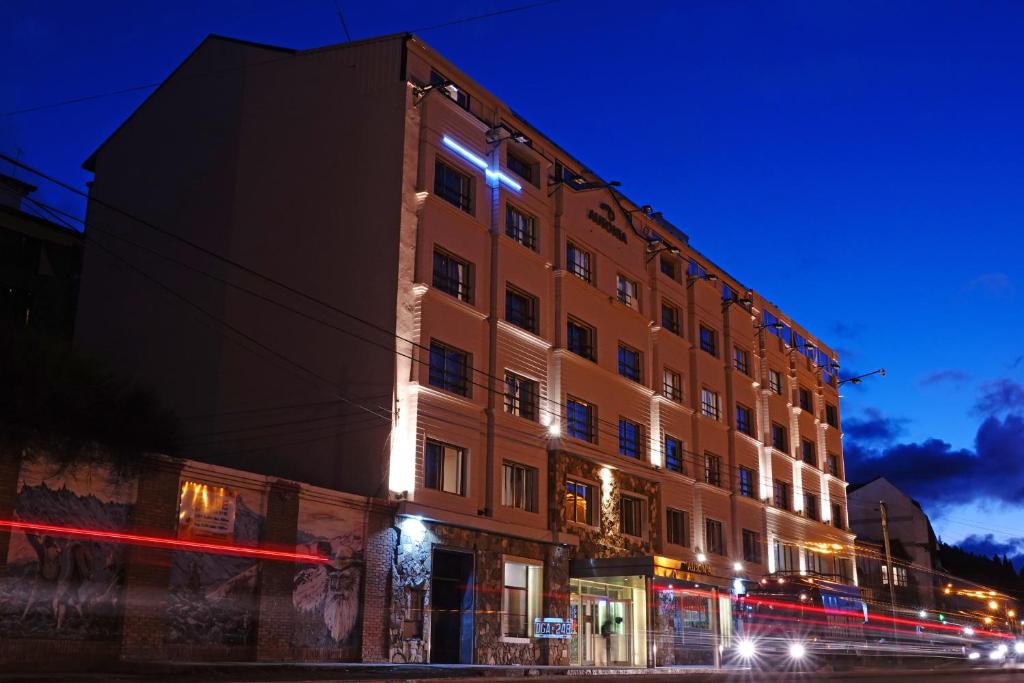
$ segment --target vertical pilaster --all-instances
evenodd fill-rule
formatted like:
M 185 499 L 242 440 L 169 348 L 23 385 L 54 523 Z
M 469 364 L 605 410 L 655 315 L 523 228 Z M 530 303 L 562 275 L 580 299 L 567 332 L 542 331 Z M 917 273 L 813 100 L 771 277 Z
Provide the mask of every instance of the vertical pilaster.
M 263 561 L 260 573 L 259 590 L 259 603 L 256 658 L 261 661 L 290 659 L 294 632 L 295 611 L 292 602 L 293 585 L 296 567 L 293 562 L 273 561 Z M 299 506 L 299 484 L 275 479 L 269 486 L 264 542 L 269 546 L 294 548 L 296 544 Z

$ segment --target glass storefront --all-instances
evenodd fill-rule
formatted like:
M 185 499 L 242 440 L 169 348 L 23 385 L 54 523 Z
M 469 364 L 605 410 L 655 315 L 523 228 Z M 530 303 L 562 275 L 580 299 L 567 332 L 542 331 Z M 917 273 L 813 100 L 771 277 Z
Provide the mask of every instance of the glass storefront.
M 582 666 L 607 667 L 647 667 L 647 593 L 645 576 L 625 577 L 604 577 L 597 579 L 572 579 L 571 584 L 570 615 L 578 626 L 571 643 L 571 657 L 574 664 Z

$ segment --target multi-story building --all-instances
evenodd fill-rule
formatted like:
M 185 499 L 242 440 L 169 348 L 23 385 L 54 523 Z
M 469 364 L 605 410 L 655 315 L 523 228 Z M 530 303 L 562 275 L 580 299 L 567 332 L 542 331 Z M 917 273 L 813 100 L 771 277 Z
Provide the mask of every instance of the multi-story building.
M 392 661 L 558 663 L 631 666 L 711 661 L 731 634 L 731 595 L 768 573 L 813 572 L 852 579 L 834 352 L 775 306 L 695 250 L 685 233 L 604 181 L 414 35 L 397 35 L 315 50 L 289 51 L 219 38 L 207 39 L 86 163 L 96 173 L 88 221 L 118 260 L 92 249 L 87 253 L 79 341 L 155 384 L 186 419 L 189 456 L 396 500 L 396 529 L 389 644 Z

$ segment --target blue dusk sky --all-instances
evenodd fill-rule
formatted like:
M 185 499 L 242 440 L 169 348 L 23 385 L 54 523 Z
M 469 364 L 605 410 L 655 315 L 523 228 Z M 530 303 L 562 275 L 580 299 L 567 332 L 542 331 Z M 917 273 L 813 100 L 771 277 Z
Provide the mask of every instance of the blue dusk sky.
M 1007 552 L 1024 560 L 1024 290 L 1024 225 L 1024 2 L 728 2 L 723 0 L 632 3 L 565 0 L 422 32 L 421 36 L 540 129 L 639 203 L 650 203 L 689 235 L 695 246 L 840 351 L 843 377 L 885 366 L 889 375 L 844 388 L 843 415 L 850 481 L 885 474 L 923 503 L 942 539 L 987 552 Z M 7 0 L 0 7 L 0 149 L 82 188 L 89 177 L 79 165 L 149 93 L 148 89 L 30 112 L 10 112 L 161 81 L 210 32 L 298 49 L 343 41 L 334 0 L 255 1 L 89 2 Z M 338 0 L 354 39 L 432 26 L 522 5 L 527 0 L 420 2 Z M 79 215 L 83 204 L 68 194 L 43 186 L 42 198 Z

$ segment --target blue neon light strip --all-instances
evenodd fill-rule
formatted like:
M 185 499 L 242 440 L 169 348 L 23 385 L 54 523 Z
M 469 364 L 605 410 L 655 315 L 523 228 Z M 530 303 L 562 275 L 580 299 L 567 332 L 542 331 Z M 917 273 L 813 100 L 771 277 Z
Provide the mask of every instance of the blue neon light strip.
M 521 191 L 522 186 L 503 172 L 499 170 L 491 170 L 485 160 L 445 135 L 441 138 L 443 144 L 461 156 L 465 160 L 484 171 L 489 183 L 493 184 L 502 183 L 517 192 Z

